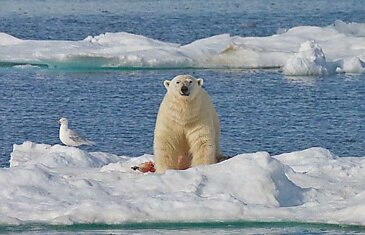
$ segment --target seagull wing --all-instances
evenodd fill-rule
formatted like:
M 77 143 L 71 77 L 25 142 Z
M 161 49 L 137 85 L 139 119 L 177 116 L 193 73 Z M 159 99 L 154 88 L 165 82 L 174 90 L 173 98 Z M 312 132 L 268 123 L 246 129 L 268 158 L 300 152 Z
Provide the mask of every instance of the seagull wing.
M 76 131 L 70 130 L 69 131 L 69 138 L 77 143 L 87 144 L 91 144 L 91 142 L 87 140 L 87 139 L 83 137 L 78 133 Z

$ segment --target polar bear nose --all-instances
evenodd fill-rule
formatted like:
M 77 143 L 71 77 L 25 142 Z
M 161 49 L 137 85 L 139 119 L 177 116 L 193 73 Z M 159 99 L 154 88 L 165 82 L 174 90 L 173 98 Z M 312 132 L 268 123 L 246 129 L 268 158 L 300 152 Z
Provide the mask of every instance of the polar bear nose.
M 188 87 L 186 86 L 182 86 L 181 89 L 181 91 L 183 94 L 187 94 L 188 92 Z

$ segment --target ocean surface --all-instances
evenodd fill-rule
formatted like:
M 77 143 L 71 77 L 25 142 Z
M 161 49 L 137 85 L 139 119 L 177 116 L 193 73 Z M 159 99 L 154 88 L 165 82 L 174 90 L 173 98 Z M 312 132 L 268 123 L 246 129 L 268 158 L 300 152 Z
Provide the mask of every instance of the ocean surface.
M 120 235 L 129 234 L 187 234 L 185 235 L 194 234 L 204 235 L 207 234 L 225 234 L 229 235 L 236 234 L 297 234 L 305 235 L 344 234 L 361 234 L 365 230 L 360 226 L 342 226 L 327 224 L 323 224 L 277 222 L 268 223 L 264 222 L 218 222 L 216 223 L 149 223 L 141 224 L 115 225 L 91 224 L 93 225 L 73 225 L 69 226 L 61 225 L 44 225 L 34 224 L 22 226 L 0 226 L 0 233 L 33 234 L 80 234 L 84 235 L 89 234 L 116 234 Z
M 65 116 L 70 120 L 70 126 L 98 144 L 94 146 L 81 148 L 91 151 L 99 151 L 133 157 L 152 153 L 153 132 L 157 111 L 165 92 L 162 82 L 179 74 L 190 74 L 204 79 L 204 85 L 215 105 L 221 122 L 221 147 L 224 154 L 228 156 L 265 150 L 271 154 L 279 154 L 318 146 L 328 149 L 336 155 L 360 157 L 365 156 L 365 73 L 355 74 L 342 73 L 325 76 L 287 77 L 278 69 L 125 69 L 57 69 L 33 66 L 17 66 L 2 64 L 0 70 L 0 167 L 8 167 L 13 144 L 20 144 L 27 140 L 39 143 L 58 144 L 58 119 Z M 107 32 L 127 32 L 167 42 L 185 44 L 211 36 L 226 33 L 243 37 L 269 36 L 296 26 L 328 26 L 339 20 L 350 22 L 365 23 L 365 6 L 362 0 L 333 2 L 329 0 L 317 1 L 282 0 L 236 1 L 120 1 L 48 0 L 40 1 L 2 0 L 0 10 L 0 31 L 21 39 L 42 40 L 77 40 Z M 298 223 L 294 226 L 268 225 L 274 228 L 255 226 L 236 226 L 233 231 L 220 227 L 218 231 L 229 233 L 233 232 L 289 234 L 330 234 L 333 228 L 339 233 L 346 232 L 336 227 L 326 227 L 322 230 L 315 226 L 304 226 Z M 98 231 L 123 233 L 119 227 L 97 228 Z M 40 234 L 44 229 L 54 233 L 60 233 L 68 228 L 42 227 Z M 21 227 L 17 231 L 14 226 L 0 231 L 22 232 L 33 228 Z M 156 233 L 177 232 L 156 227 L 151 231 Z M 205 226 L 192 231 L 204 234 L 210 233 Z M 144 229 L 134 231 L 140 233 L 152 232 Z M 191 234 L 189 229 L 195 229 L 187 226 L 186 234 Z M 76 231 L 81 231 L 77 226 Z
M 273 155 L 318 146 L 326 148 L 340 156 L 363 156 L 365 143 L 365 79 L 364 75 L 336 75 L 324 77 L 301 77 L 287 78 L 277 71 L 225 70 L 153 70 L 131 71 L 57 71 L 35 68 L 31 69 L 1 68 L 0 75 L 2 122 L 1 149 L 1 165 L 7 166 L 13 144 L 19 144 L 29 140 L 40 143 L 54 144 L 59 143 L 58 134 L 59 126 L 57 122 L 59 118 L 64 116 L 69 118 L 71 127 L 77 130 L 90 139 L 96 142 L 96 146 L 85 148 L 91 151 L 100 151 L 129 156 L 139 156 L 145 153 L 152 154 L 153 131 L 158 108 L 165 92 L 163 80 L 170 79 L 177 74 L 189 73 L 205 79 L 205 87 L 211 96 L 218 112 L 222 128 L 221 143 L 223 153 L 229 157 L 245 152 L 267 151 Z

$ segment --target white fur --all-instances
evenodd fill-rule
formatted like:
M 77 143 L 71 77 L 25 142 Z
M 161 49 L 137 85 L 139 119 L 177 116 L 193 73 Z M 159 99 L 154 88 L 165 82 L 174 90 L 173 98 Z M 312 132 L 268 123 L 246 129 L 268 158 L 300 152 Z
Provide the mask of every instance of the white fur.
M 154 135 L 154 149 L 155 165 L 157 173 L 163 173 L 168 169 L 185 169 L 194 166 L 216 163 L 220 155 L 219 141 L 220 135 L 220 127 L 218 117 L 215 109 L 208 94 L 202 87 L 203 83 L 203 79 L 197 79 L 189 75 L 180 75 L 169 81 L 164 81 L 167 92 L 162 102 L 158 113 Z M 182 85 L 188 87 L 189 96 L 183 96 L 181 90 Z

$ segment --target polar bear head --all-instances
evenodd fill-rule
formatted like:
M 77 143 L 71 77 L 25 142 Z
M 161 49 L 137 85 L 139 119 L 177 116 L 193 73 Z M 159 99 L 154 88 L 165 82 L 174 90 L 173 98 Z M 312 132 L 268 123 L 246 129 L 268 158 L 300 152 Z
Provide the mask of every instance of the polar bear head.
M 167 90 L 168 93 L 171 94 L 177 98 L 189 99 L 193 99 L 200 91 L 202 87 L 203 83 L 203 79 L 198 79 L 190 75 L 179 75 L 175 77 L 171 80 L 172 81 L 166 80 L 164 81 L 164 85 Z

